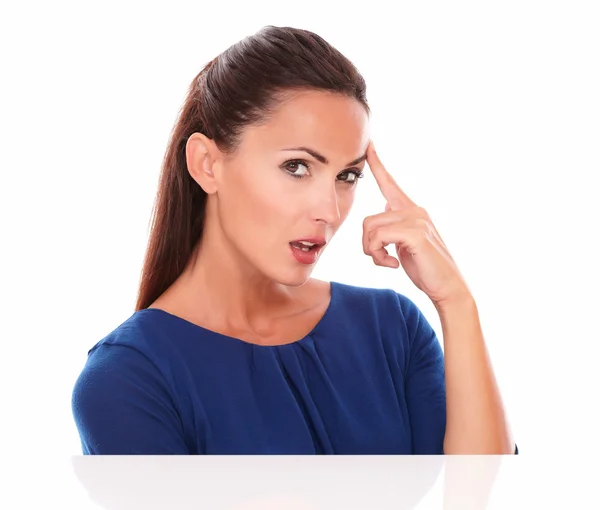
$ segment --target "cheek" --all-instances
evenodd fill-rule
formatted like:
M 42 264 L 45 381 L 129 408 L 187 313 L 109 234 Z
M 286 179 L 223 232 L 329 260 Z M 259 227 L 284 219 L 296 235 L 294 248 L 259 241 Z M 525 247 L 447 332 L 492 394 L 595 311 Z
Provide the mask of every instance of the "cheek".
M 236 178 L 227 182 L 227 187 L 222 194 L 222 204 L 228 217 L 236 219 L 230 225 L 238 225 L 241 233 L 254 231 L 276 224 L 279 218 L 283 218 L 296 208 L 294 200 L 298 198 L 298 192 L 294 193 L 290 186 L 286 187 L 284 179 L 270 178 L 261 177 L 259 172 L 248 171 L 243 173 L 239 172 Z
M 294 200 L 294 194 L 291 194 L 289 189 L 282 185 L 283 179 L 271 178 L 269 179 L 265 178 L 263 179 L 256 179 L 251 182 L 245 183 L 245 188 L 244 192 L 250 209 L 248 212 L 252 215 L 256 214 L 262 216 L 272 214 L 280 213 L 290 206 L 290 200 Z

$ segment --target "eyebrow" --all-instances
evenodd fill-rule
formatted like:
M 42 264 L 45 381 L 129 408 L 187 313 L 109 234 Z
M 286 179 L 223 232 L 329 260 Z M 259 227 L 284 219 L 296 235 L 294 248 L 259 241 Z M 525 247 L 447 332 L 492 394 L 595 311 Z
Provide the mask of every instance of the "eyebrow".
M 327 158 L 316 151 L 312 149 L 305 147 L 296 147 L 294 148 L 282 149 L 285 151 L 302 151 L 307 153 L 323 164 L 330 164 Z M 359 164 L 367 158 L 366 153 L 364 155 L 346 164 L 346 166 L 351 166 Z

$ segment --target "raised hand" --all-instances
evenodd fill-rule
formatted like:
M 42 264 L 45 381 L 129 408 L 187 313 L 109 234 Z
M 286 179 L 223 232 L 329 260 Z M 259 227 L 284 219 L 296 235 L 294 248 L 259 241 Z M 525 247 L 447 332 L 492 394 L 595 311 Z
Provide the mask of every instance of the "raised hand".
M 363 223 L 363 252 L 372 257 L 375 265 L 397 268 L 401 265 L 413 283 L 421 290 L 437 305 L 470 296 L 470 291 L 459 270 L 425 209 L 415 204 L 400 187 L 381 162 L 371 141 L 367 150 L 367 162 L 387 203 L 385 212 L 367 217 Z M 387 252 L 386 246 L 395 244 L 397 259 Z

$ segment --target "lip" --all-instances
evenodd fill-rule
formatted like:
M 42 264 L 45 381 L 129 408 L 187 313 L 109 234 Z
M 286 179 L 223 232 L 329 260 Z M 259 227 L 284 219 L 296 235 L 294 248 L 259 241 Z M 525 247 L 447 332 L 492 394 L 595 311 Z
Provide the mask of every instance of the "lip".
M 298 248 L 296 243 L 299 241 L 290 242 L 290 247 L 291 253 L 297 262 L 301 264 L 311 266 L 317 262 L 324 245 L 323 238 L 306 238 L 301 240 L 316 244 L 312 249 L 306 251 Z
M 303 241 L 315 244 L 318 248 L 319 249 L 326 245 L 327 243 L 326 239 L 323 237 L 310 237 L 306 238 L 302 238 L 291 241 L 289 242 L 291 243 L 295 243 Z

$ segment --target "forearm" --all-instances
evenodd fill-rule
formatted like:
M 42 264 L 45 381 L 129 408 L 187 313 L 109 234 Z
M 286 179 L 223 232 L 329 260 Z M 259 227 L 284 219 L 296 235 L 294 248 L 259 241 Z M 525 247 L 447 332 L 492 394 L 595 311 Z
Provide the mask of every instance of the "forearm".
M 441 321 L 443 335 L 446 391 L 446 431 L 444 441 L 444 454 L 513 454 L 515 449 L 506 418 L 501 397 L 497 385 L 483 336 L 476 304 L 473 298 L 469 297 L 437 308 Z

